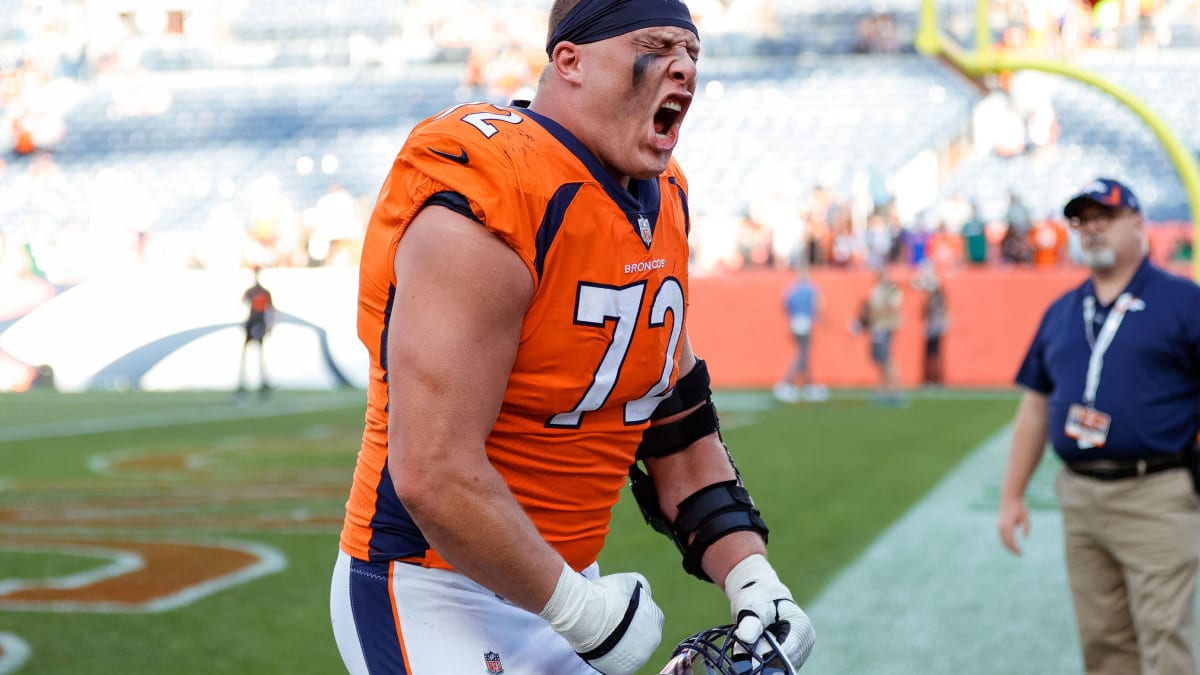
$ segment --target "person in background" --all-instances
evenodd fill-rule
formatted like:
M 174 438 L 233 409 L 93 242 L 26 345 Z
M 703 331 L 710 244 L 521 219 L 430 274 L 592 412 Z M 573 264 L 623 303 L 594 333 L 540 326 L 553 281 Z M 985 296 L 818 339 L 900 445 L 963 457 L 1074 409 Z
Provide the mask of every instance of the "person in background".
M 1043 268 L 1057 267 L 1061 261 L 1061 256 L 1066 247 L 1066 242 L 1068 235 L 1063 227 L 1055 219 L 1043 218 L 1034 223 L 1029 239 L 1033 250 L 1032 261 L 1035 266 Z
M 887 407 L 902 407 L 908 403 L 899 388 L 898 377 L 892 353 L 894 335 L 900 325 L 903 300 L 903 291 L 892 278 L 888 268 L 884 266 L 878 269 L 875 284 L 865 302 L 861 321 L 870 338 L 870 357 L 879 374 L 879 383 L 874 404 Z
M 822 298 L 812 279 L 807 265 L 801 265 L 797 270 L 795 281 L 785 291 L 783 297 L 783 307 L 788 319 L 789 331 L 795 345 L 794 357 L 780 382 L 773 389 L 773 394 L 780 402 L 793 403 L 800 400 L 821 401 L 828 399 L 828 389 L 812 382 L 810 367 L 811 339 L 814 326 L 820 314 Z
M 925 265 L 914 278 L 914 286 L 925 293 L 922 315 L 925 328 L 925 337 L 922 364 L 922 382 L 924 386 L 941 387 L 944 383 L 944 361 L 942 351 L 942 341 L 948 326 L 948 314 L 944 286 L 935 267 L 931 265 Z
M 1016 191 L 1010 191 L 1008 204 L 1005 211 L 1004 218 L 1008 227 L 1012 229 L 1017 236 L 1026 237 L 1033 225 L 1033 219 L 1028 206 Z
M 271 293 L 260 282 L 260 268 L 256 266 L 253 270 L 253 284 L 243 293 L 242 301 L 248 307 L 249 313 L 244 323 L 245 336 L 239 363 L 237 395 L 239 400 L 244 400 L 247 391 L 246 362 L 251 343 L 256 347 L 259 369 L 259 395 L 264 398 L 269 395 L 270 387 L 267 376 L 264 346 L 265 340 L 275 323 L 275 311 Z
M 1008 224 L 1000 244 L 1000 256 L 1002 261 L 1016 265 L 1027 265 L 1033 262 L 1034 250 L 1027 230 L 1023 233 L 1016 227 Z
M 1180 675 L 1197 673 L 1195 649 L 1195 585 L 1200 552 L 1200 500 L 1196 493 L 1195 445 L 1200 424 L 1200 286 L 1167 273 L 1148 262 L 1146 224 L 1133 191 L 1115 179 L 1095 179 L 1065 204 L 1063 212 L 1080 238 L 1083 262 L 1090 268 L 1090 278 L 1049 305 L 1015 379 L 1025 389 L 1015 416 L 997 520 L 999 536 L 1004 546 L 1018 556 L 1017 531 L 1029 534 L 1030 516 L 1023 496 L 1049 441 L 1062 463 L 1054 482 L 1062 517 L 1066 563 L 1085 670 L 1088 675 Z
M 979 266 L 988 263 L 988 243 L 985 221 L 979 216 L 977 204 L 971 202 L 968 216 L 962 225 L 960 232 L 962 240 L 965 263 L 971 266 Z
M 370 360 L 366 421 L 330 588 L 331 627 L 344 664 L 351 673 L 566 675 L 630 675 L 645 665 L 661 641 L 664 618 L 644 577 L 636 572 L 601 573 L 597 560 L 609 533 L 613 508 L 628 483 L 646 519 L 680 548 L 685 571 L 724 590 L 739 636 L 753 641 L 769 630 L 782 642 L 782 654 L 797 668 L 806 661 L 816 639 L 811 623 L 766 557 L 766 525 L 719 435 L 707 366 L 694 352 L 688 335 L 689 243 L 688 181 L 672 155 L 697 87 L 700 43 L 687 6 L 678 0 L 556 0 L 550 11 L 545 65 L 533 101 L 457 105 L 414 126 L 383 185 L 367 228 L 360 267 L 357 328 Z

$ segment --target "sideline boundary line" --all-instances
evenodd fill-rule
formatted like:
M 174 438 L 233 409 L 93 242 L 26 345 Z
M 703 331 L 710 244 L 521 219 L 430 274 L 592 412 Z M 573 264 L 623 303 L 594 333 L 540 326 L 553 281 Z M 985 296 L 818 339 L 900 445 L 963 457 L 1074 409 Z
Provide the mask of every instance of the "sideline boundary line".
M 1024 555 L 1015 558 L 1002 548 L 996 528 L 998 498 L 1011 430 L 1008 425 L 980 445 L 834 579 L 808 609 L 819 634 L 816 650 L 805 670 L 813 675 L 868 673 L 875 675 L 1036 675 L 1082 671 L 1062 549 L 1061 517 L 1053 496 L 1053 478 L 1060 466 L 1050 453 L 1044 458 L 1026 493 L 1031 512 L 1030 538 L 1021 540 Z
M 321 397 L 315 400 L 275 401 L 250 407 L 238 407 L 232 403 L 149 413 L 139 413 L 115 417 L 19 425 L 0 429 L 0 442 L 24 441 L 156 428 L 193 424 L 204 424 L 237 420 L 285 416 L 365 405 L 365 392 L 354 390 L 354 396 L 342 394 Z

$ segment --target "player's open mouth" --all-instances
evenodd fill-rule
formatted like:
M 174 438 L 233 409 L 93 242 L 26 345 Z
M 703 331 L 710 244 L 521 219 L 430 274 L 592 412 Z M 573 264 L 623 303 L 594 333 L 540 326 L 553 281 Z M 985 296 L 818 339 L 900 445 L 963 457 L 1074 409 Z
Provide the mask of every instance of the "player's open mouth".
M 679 125 L 683 117 L 686 106 L 686 101 L 681 101 L 675 98 L 670 98 L 664 101 L 653 116 L 653 127 L 656 144 L 665 149 L 670 149 L 677 140 Z

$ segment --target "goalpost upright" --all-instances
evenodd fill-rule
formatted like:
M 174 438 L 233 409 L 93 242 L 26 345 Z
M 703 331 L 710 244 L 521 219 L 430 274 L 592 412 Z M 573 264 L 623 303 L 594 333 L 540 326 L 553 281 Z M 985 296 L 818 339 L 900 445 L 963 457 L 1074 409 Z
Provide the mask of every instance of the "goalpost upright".
M 977 79 L 985 75 L 1017 70 L 1036 70 L 1056 74 L 1084 83 L 1108 94 L 1139 116 L 1155 134 L 1173 162 L 1188 195 L 1193 229 L 1193 277 L 1200 281 L 1200 253 L 1195 250 L 1200 243 L 1200 167 L 1191 151 L 1163 119 L 1153 109 L 1130 92 L 1096 74 L 1072 64 L 1030 53 L 1009 53 L 993 49 L 987 13 L 990 0 L 977 0 L 975 48 L 965 53 L 953 40 L 942 34 L 938 26 L 935 0 L 922 0 L 920 23 L 914 46 L 918 52 L 925 55 L 944 58 L 970 77 Z

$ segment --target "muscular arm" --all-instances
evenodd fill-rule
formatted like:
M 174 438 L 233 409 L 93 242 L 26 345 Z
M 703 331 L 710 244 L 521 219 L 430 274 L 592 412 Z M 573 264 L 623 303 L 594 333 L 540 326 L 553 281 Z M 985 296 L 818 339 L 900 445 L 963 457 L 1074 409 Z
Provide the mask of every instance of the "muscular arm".
M 699 489 L 715 483 L 735 479 L 735 474 L 724 447 L 717 434 L 713 433 L 697 441 L 683 451 L 663 457 L 645 460 L 645 465 L 657 488 L 660 507 L 669 522 L 673 522 L 678 514 L 678 504 Z M 722 585 L 730 569 L 745 557 L 757 553 L 765 555 L 766 548 L 761 536 L 754 532 L 740 531 L 728 535 L 715 542 L 707 551 L 701 564 L 711 579 Z M 688 374 L 695 365 L 696 357 L 685 334 L 680 360 L 680 376 Z M 692 408 L 656 423 L 665 423 L 684 416 L 696 408 Z
M 388 332 L 389 443 L 388 466 L 397 494 L 435 550 L 459 571 L 517 605 L 536 613 L 546 604 L 563 569 L 563 559 L 545 542 L 486 458 L 484 443 L 497 417 L 517 349 L 524 314 L 532 298 L 533 282 L 527 269 L 515 252 L 477 223 L 446 208 L 430 206 L 418 215 L 400 242 L 395 256 L 396 290 Z
M 1015 539 L 1015 529 L 1021 526 L 1024 536 L 1029 534 L 1029 514 L 1023 498 L 1029 481 L 1041 459 L 1047 440 L 1048 426 L 1048 398 L 1043 394 L 1026 388 L 1014 420 L 1009 454 L 1002 484 L 998 528 L 1003 545 L 1013 553 L 1019 555 L 1021 551 Z

